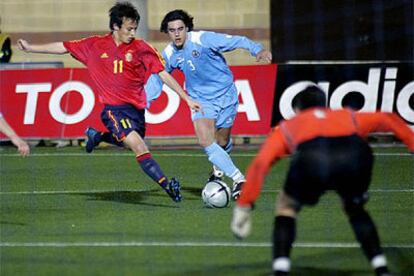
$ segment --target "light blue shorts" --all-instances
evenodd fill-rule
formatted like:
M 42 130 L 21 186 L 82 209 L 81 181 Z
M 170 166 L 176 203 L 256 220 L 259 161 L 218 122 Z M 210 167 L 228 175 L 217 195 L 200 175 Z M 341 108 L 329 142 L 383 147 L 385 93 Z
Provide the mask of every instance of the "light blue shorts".
M 230 90 L 225 93 L 217 98 L 209 100 L 203 99 L 194 99 L 201 104 L 202 108 L 202 112 L 192 112 L 192 119 L 193 121 L 204 118 L 209 119 L 215 120 L 215 124 L 216 128 L 229 128 L 233 126 L 235 118 L 237 113 L 238 105 L 238 101 L 237 92 L 235 86 L 232 86 L 231 91 Z

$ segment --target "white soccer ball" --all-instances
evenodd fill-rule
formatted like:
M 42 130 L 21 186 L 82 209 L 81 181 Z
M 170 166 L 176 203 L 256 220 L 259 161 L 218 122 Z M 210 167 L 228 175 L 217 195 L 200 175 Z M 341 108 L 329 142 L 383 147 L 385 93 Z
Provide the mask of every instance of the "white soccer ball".
M 202 199 L 206 207 L 213 208 L 223 208 L 228 206 L 230 202 L 231 196 L 230 188 L 229 188 L 225 182 L 218 180 L 213 180 L 215 181 L 211 181 L 206 184 L 202 191 Z

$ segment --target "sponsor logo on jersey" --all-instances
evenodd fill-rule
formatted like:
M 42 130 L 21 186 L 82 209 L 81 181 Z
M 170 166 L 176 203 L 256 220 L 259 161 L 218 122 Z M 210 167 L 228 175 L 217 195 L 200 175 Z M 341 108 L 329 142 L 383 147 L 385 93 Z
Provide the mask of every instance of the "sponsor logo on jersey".
M 101 54 L 100 58 L 105 59 L 103 58 L 108 58 L 108 56 L 106 52 L 102 53 L 104 54 Z
M 200 52 L 196 51 L 198 50 L 194 50 L 192 51 L 192 55 L 194 58 L 198 58 L 200 56 Z

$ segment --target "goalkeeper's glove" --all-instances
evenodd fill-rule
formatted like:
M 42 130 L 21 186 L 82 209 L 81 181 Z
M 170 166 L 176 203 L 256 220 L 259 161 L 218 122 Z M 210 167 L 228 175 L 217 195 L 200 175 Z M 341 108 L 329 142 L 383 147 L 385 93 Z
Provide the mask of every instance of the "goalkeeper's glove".
M 236 204 L 236 205 L 233 210 L 233 215 L 231 223 L 231 229 L 233 233 L 237 238 L 242 239 L 246 238 L 250 233 L 251 231 L 251 213 L 250 215 L 252 208 L 249 206 L 240 206 Z

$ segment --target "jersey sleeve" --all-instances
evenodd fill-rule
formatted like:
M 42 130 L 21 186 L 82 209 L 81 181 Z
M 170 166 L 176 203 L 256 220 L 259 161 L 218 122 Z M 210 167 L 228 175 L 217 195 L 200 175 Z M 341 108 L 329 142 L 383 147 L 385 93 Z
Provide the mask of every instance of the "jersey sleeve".
M 250 52 L 251 55 L 254 56 L 264 48 L 260 43 L 257 43 L 244 36 L 231 35 L 227 34 L 211 32 L 200 32 L 200 42 L 207 47 L 215 51 L 220 52 L 226 52 L 231 51 L 237 49 L 244 49 Z
M 161 79 L 158 74 L 151 74 L 146 83 L 144 87 L 145 93 L 146 91 L 147 101 L 147 110 L 150 106 L 151 102 L 158 98 L 161 94 L 163 85 L 163 83 Z
M 171 61 L 173 54 L 173 47 L 170 43 L 163 51 L 162 54 L 163 59 L 164 57 L 165 65 L 165 70 L 169 73 L 170 73 L 175 69 L 172 65 Z
M 90 37 L 78 40 L 64 41 L 63 44 L 67 51 L 76 59 L 86 65 L 88 61 L 88 57 L 89 57 L 92 50 L 92 46 L 94 42 L 97 38 L 97 36 L 94 36 Z
M 402 141 L 409 148 L 410 152 L 414 153 L 414 133 L 402 119 L 395 114 L 391 113 L 378 112 L 376 113 L 355 113 L 355 118 L 358 130 L 358 134 L 365 138 L 369 133 L 378 132 L 390 132 L 394 133 L 396 137 Z
M 259 152 L 247 169 L 246 178 L 246 183 L 243 185 L 241 195 L 238 201 L 238 205 L 252 205 L 257 199 L 260 193 L 266 176 L 274 163 L 284 156 L 290 153 L 283 135 L 279 127 L 274 129 L 274 130 L 266 140 L 262 146 Z

